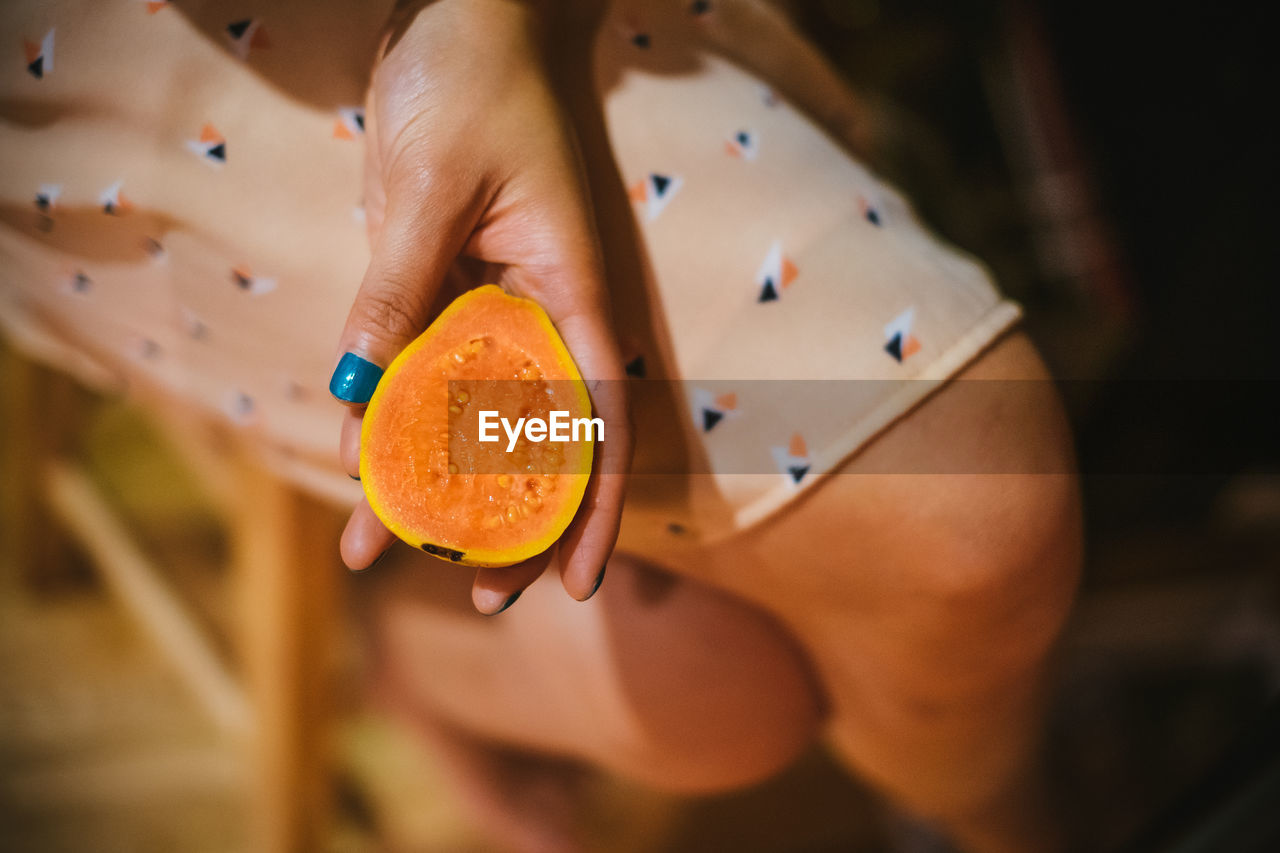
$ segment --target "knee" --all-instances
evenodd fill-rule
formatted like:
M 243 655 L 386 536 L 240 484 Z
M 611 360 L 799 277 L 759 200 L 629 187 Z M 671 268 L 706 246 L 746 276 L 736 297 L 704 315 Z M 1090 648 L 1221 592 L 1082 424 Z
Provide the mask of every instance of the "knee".
M 611 564 L 610 631 L 618 660 L 628 661 L 626 677 L 621 683 L 629 713 L 623 716 L 598 760 L 619 772 L 658 787 L 681 792 L 713 792 L 742 787 L 762 781 L 786 768 L 813 743 L 822 721 L 824 701 L 808 663 L 782 627 L 766 614 L 713 590 L 689 582 L 667 580 L 668 589 L 658 602 L 636 591 L 653 580 L 647 570 L 626 568 L 616 576 Z

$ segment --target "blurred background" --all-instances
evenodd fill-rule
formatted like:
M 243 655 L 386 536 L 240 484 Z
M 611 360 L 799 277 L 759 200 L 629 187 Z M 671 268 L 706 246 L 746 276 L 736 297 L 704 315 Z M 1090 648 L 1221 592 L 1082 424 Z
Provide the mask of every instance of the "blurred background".
M 1088 553 L 1082 597 L 1061 649 L 1048 752 L 1059 802 L 1082 850 L 1160 849 L 1222 800 L 1240 803 L 1277 747 L 1274 701 L 1280 686 L 1280 507 L 1275 179 L 1270 51 L 1259 5 L 1234 1 L 1208 5 L 912 0 L 813 0 L 787 4 L 796 20 L 865 99 L 871 163 L 905 190 L 936 230 L 990 264 L 1006 292 L 1025 305 L 1029 329 L 1063 384 L 1085 473 Z M 0 567 L 0 851 L 232 851 L 254 849 L 449 851 L 485 850 L 427 755 L 363 699 L 357 606 L 362 578 L 346 576 L 335 560 L 339 515 L 256 474 L 217 425 L 192 424 L 59 379 L 7 349 L 3 351 L 4 564 Z M 691 800 L 659 796 L 604 777 L 592 781 L 592 834 L 602 850 L 904 851 L 946 849 L 885 807 L 817 750 L 780 778 L 740 794 Z M 314 546 L 282 558 L 290 532 L 302 529 Z M 260 499 L 249 514 L 233 497 L 247 479 Z

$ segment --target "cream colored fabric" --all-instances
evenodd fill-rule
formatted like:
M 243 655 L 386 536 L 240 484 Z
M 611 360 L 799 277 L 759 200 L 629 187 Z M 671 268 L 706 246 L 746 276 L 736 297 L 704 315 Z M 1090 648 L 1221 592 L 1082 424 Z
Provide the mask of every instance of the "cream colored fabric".
M 284 476 L 338 500 L 355 499 L 360 489 L 337 470 L 338 407 L 325 392 L 336 339 L 368 259 L 361 208 L 361 97 L 386 4 L 266 4 L 260 18 L 215 2 L 188 13 L 162 2 L 24 2 L 0 10 L 5 33 L 30 44 L 0 77 L 0 213 L 0 319 L 15 340 L 38 341 L 44 356 L 98 367 L 133 387 L 162 389 L 256 437 Z M 615 7 L 597 37 L 594 69 L 618 170 L 628 185 L 648 265 L 645 275 L 650 316 L 616 318 L 629 363 L 682 381 L 674 407 L 640 414 L 639 422 L 669 427 L 638 435 L 638 467 L 662 475 L 638 478 L 628 508 L 627 540 L 640 549 L 654 537 L 712 539 L 762 519 L 810 486 L 965 364 L 1018 318 L 1017 307 L 1001 300 L 982 268 L 929 235 L 898 196 L 759 80 L 704 49 L 699 33 L 701 12 L 687 4 L 630 4 Z M 693 470 L 718 472 L 708 477 L 673 477 L 662 442 L 678 432 Z M 810 386 L 758 380 L 880 380 L 832 383 L 833 394 L 819 401 Z

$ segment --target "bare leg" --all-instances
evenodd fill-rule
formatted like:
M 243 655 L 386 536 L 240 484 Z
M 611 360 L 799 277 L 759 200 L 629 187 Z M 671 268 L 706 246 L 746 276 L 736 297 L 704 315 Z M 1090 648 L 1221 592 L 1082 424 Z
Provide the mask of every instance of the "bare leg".
M 501 746 L 443 722 L 429 711 L 408 701 L 405 693 L 385 688 L 380 697 L 383 708 L 419 738 L 449 778 L 466 817 L 495 844 L 514 853 L 572 853 L 583 849 L 582 787 L 588 770 L 577 762 Z
M 728 584 L 743 577 L 742 596 L 770 602 L 806 645 L 831 699 L 831 729 L 838 752 L 855 772 L 974 852 L 1040 851 L 1058 846 L 1038 772 L 1040 723 L 1052 649 L 1072 602 L 1081 562 L 1080 508 L 1068 434 L 1052 384 L 1026 337 L 1016 334 L 1003 340 L 961 376 L 974 382 L 949 385 L 806 497 L 737 543 L 732 551 L 708 554 L 704 570 Z
M 756 782 L 780 770 L 812 742 L 821 718 L 821 698 L 803 655 L 770 617 L 722 593 L 618 555 L 610 563 L 605 583 L 593 599 L 583 604 L 565 598 L 552 572 L 533 584 L 511 609 L 495 617 L 479 616 L 471 606 L 466 574 L 416 554 L 406 565 L 379 571 L 370 609 L 378 691 L 401 718 L 410 720 L 456 777 L 458 789 L 478 819 L 503 844 L 517 850 L 574 850 L 579 842 L 574 829 L 581 770 L 575 762 L 591 762 L 652 786 L 681 791 L 722 790 Z

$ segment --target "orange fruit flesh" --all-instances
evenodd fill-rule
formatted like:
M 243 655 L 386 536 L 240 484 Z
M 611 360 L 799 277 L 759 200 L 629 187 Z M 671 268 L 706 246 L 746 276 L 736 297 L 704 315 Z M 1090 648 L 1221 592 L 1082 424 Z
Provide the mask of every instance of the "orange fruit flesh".
M 513 427 L 519 417 L 550 420 L 552 411 L 566 412 L 569 418 L 591 418 L 591 402 L 579 373 L 553 325 L 539 306 L 488 285 L 459 296 L 387 369 L 364 415 L 361 444 L 361 478 L 370 506 L 387 527 L 403 541 L 446 559 L 470 565 L 509 566 L 542 552 L 560 537 L 581 504 L 591 466 L 593 443 L 583 432 L 575 442 L 530 441 L 523 433 L 509 452 L 509 433 L 501 425 L 488 431 L 498 441 L 479 441 L 480 410 L 495 411 Z

